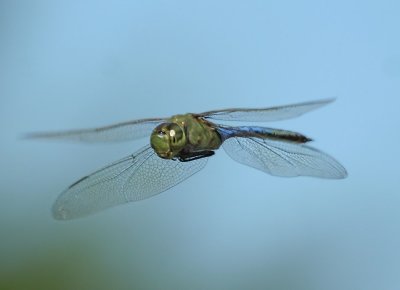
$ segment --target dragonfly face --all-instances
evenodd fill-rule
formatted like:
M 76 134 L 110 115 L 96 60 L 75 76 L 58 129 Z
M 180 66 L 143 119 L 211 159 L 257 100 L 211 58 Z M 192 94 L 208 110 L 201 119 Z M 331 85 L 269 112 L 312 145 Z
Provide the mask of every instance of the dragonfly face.
M 159 157 L 165 159 L 173 159 L 178 156 L 180 152 L 185 146 L 187 142 L 187 139 L 183 129 L 176 123 L 162 123 L 155 128 L 151 134 L 150 143 L 151 146 Z

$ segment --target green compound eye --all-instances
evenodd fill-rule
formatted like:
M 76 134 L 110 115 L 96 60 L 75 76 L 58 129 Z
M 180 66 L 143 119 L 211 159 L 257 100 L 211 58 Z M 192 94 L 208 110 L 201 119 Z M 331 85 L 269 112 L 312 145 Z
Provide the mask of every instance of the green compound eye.
M 150 142 L 152 147 L 155 151 L 158 156 L 165 159 L 172 159 L 179 154 L 179 153 L 186 144 L 186 138 L 183 129 L 178 125 L 174 123 L 162 123 L 155 128 L 151 136 Z
M 176 124 L 172 123 L 167 128 L 169 136 L 171 147 L 174 149 L 181 149 L 182 146 L 184 146 L 184 144 L 181 144 L 186 142 L 182 128 Z

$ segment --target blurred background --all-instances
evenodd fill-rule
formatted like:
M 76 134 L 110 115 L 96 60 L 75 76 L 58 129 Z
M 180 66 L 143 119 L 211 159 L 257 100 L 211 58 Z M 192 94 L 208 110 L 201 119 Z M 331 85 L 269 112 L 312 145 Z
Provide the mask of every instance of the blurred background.
M 299 290 L 400 289 L 400 200 L 398 163 L 400 86 L 399 1 L 187 1 L 10 1 L 2 0 L 0 4 L 0 155 L 0 289 L 295 289 Z M 148 139 L 118 144 L 85 144 L 24 140 L 19 137 L 28 132 L 93 127 L 139 118 L 169 116 L 177 113 L 196 112 L 233 107 L 265 107 L 319 99 L 337 96 L 335 103 L 300 118 L 266 125 L 302 132 L 315 140 L 313 145 L 337 158 L 348 169 L 349 177 L 344 180 L 274 177 L 234 162 L 221 149 L 208 163 L 205 169 L 171 190 L 150 199 L 113 208 L 86 218 L 63 222 L 53 220 L 50 209 L 58 194 L 77 179 L 113 161 L 128 155 L 147 143 Z

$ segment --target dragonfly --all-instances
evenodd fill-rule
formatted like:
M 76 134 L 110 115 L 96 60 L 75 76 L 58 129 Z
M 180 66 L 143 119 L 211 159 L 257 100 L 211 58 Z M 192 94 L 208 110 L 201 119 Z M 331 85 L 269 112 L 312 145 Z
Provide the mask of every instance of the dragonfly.
M 341 179 L 347 176 L 346 169 L 331 156 L 309 145 L 312 140 L 301 133 L 285 130 L 259 126 L 235 126 L 227 125 L 230 121 L 249 122 L 265 122 L 278 121 L 293 118 L 331 103 L 335 99 L 324 99 L 314 101 L 264 108 L 240 108 L 215 110 L 197 114 L 191 113 L 177 115 L 167 118 L 149 118 L 130 121 L 92 129 L 71 130 L 58 132 L 46 132 L 29 134 L 29 138 L 70 140 L 74 141 L 93 142 L 128 141 L 150 136 L 150 143 L 134 153 L 76 181 L 59 195 L 52 208 L 53 218 L 63 220 L 78 218 L 118 205 L 145 199 L 165 191 L 183 181 L 204 168 L 209 158 L 221 147 L 233 160 L 275 176 L 291 177 L 298 176 L 307 176 L 330 179 Z

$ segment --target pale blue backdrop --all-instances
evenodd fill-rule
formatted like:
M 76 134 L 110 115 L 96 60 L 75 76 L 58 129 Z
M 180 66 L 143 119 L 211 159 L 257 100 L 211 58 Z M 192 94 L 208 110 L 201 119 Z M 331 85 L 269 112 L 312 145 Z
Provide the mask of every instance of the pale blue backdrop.
M 400 1 L 393 1 L 65 1 L 1 1 L 0 6 L 0 153 L 0 289 L 240 289 L 391 290 L 400 289 L 400 192 L 399 188 L 400 60 Z M 337 181 L 306 178 L 285 179 L 271 176 L 234 162 L 222 151 L 212 158 L 204 170 L 173 189 L 151 199 L 114 208 L 80 220 L 61 222 L 52 219 L 50 209 L 57 195 L 70 184 L 91 171 L 133 152 L 149 140 L 121 144 L 95 145 L 21 140 L 20 136 L 27 132 L 99 126 L 137 118 L 163 116 L 231 107 L 263 107 L 311 100 L 337 96 L 335 103 L 300 118 L 266 125 L 300 131 L 315 139 L 315 146 L 335 156 L 348 170 L 349 178 Z

